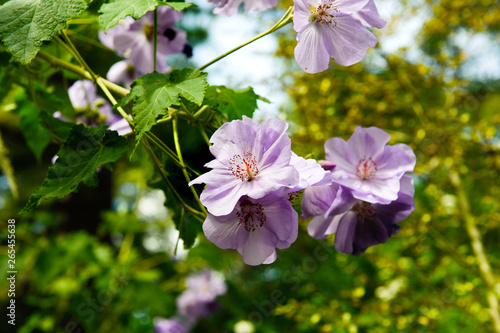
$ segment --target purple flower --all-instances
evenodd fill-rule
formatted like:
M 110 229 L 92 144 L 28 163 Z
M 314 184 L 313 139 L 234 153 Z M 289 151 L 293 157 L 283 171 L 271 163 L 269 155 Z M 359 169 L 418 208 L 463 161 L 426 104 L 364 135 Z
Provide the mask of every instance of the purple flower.
M 213 10 L 213 14 L 220 14 L 224 15 L 229 16 L 236 14 L 241 3 L 244 2 L 244 7 L 247 12 L 256 12 L 266 10 L 275 6 L 278 2 L 278 0 L 208 0 L 208 2 L 218 7 Z
M 332 138 L 325 142 L 326 159 L 337 165 L 331 172 L 333 181 L 350 189 L 354 198 L 372 203 L 388 204 L 397 199 L 400 188 L 400 180 L 404 173 L 413 171 L 416 163 L 416 157 L 409 145 L 399 144 L 391 146 L 386 145 L 390 138 L 388 133 L 376 127 L 364 128 L 358 126 L 350 139 L 346 141 L 340 138 Z
M 154 30 L 154 19 L 153 12 L 148 12 L 138 20 L 134 20 L 128 17 L 118 25 L 111 29 L 106 33 L 100 32 L 99 37 L 102 43 L 108 47 L 115 50 L 118 55 L 126 57 L 133 65 L 140 75 L 149 73 L 153 71 L 153 62 L 154 42 L 153 38 Z M 161 6 L 157 7 L 158 19 L 157 42 L 157 71 L 161 73 L 166 73 L 169 69 L 165 63 L 167 55 L 178 53 L 183 51 L 187 41 L 187 34 L 183 31 L 174 28 L 174 23 L 182 18 L 182 13 L 178 12 L 167 6 Z
M 91 126 L 103 123 L 109 125 L 109 130 L 116 130 L 120 136 L 132 131 L 127 121 L 119 116 L 113 113 L 110 104 L 101 97 L 97 95 L 97 87 L 89 80 L 81 80 L 75 82 L 68 90 L 68 94 L 71 102 L 76 113 L 76 122 Z M 59 112 L 55 112 L 53 116 L 64 121 L 69 121 Z
M 362 25 L 378 27 L 385 23 L 380 17 L 372 0 L 295 0 L 293 21 L 298 43 L 295 49 L 295 58 L 298 64 L 307 73 L 317 73 L 327 69 L 331 56 L 339 65 L 348 66 L 360 62 L 367 52 L 368 47 L 374 47 L 377 42 L 377 38 Z
M 219 310 L 220 306 L 219 302 L 213 297 L 209 295 L 205 294 L 199 294 L 195 292 L 190 290 L 185 290 L 177 299 L 177 303 L 178 313 L 183 316 L 191 323 L 195 322 L 200 318 L 207 318 L 213 315 L 217 311 Z
M 204 165 L 213 169 L 192 181 L 188 185 L 204 183 L 208 185 L 202 193 L 200 199 L 212 215 L 219 216 L 227 216 L 235 213 L 235 206 L 244 195 L 250 199 L 260 199 L 276 191 L 283 192 L 283 188 L 297 186 L 299 181 L 299 172 L 290 164 L 291 156 L 291 142 L 286 132 L 288 125 L 285 121 L 278 119 L 270 119 L 258 124 L 246 116 L 242 120 L 236 120 L 222 125 L 213 135 L 209 141 L 213 144 L 209 149 L 216 159 Z
M 174 317 L 174 318 L 167 319 L 161 318 L 156 318 L 154 319 L 154 323 L 155 333 L 187 333 L 190 331 L 188 326 L 178 319 Z
M 401 179 L 400 189 L 396 200 L 388 204 L 374 204 L 358 200 L 352 196 L 350 190 L 337 184 L 329 186 L 309 187 L 305 192 L 303 199 L 303 210 L 305 216 L 315 215 L 308 226 L 308 233 L 313 237 L 321 239 L 330 234 L 336 233 L 335 240 L 335 248 L 342 253 L 358 255 L 364 252 L 368 247 L 385 242 L 393 235 L 397 234 L 400 228 L 397 223 L 405 219 L 414 209 L 414 190 L 413 179 L 405 174 Z
M 218 296 L 226 293 L 227 289 L 226 283 L 223 278 L 217 275 L 212 271 L 207 269 L 198 274 L 192 274 L 187 277 L 186 280 L 187 289 L 194 292 L 198 294 L 204 294 L 214 298 Z
M 282 249 L 287 248 L 296 240 L 298 231 L 298 216 L 291 204 L 281 192 L 277 195 L 273 194 L 255 201 L 247 196 L 241 198 L 235 208 L 226 216 L 216 216 L 209 214 L 202 226 L 207 239 L 222 249 L 237 249 L 246 264 L 251 265 L 268 264 L 274 262 L 277 256 L 275 248 Z
M 108 80 L 118 84 L 121 83 L 123 84 L 125 88 L 130 89 L 132 82 L 140 76 L 144 74 L 139 72 L 130 61 L 131 60 L 126 59 L 118 62 L 112 65 L 109 70 L 106 76 Z M 167 73 L 170 69 L 165 64 L 166 70 Z M 163 73 L 165 72 L 159 71 Z
M 295 187 L 289 187 L 285 188 L 285 194 L 302 190 L 310 186 L 314 186 L 325 185 L 331 184 L 331 174 L 329 171 L 325 171 L 322 167 L 316 160 L 312 159 L 305 159 L 299 156 L 292 152 L 290 163 L 299 173 L 299 181 Z

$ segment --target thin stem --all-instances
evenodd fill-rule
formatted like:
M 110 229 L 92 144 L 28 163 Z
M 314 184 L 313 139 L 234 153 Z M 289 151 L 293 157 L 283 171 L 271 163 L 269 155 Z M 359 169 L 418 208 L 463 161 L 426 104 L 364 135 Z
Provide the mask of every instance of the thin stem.
M 168 178 L 167 174 L 165 172 L 161 163 L 156 156 L 148 144 L 145 139 L 141 139 L 141 142 L 155 163 L 154 164 L 157 169 L 170 190 L 174 193 L 175 196 L 183 207 L 190 212 L 196 215 L 207 216 L 204 214 L 187 205 L 177 192 L 175 188 Z
M 290 7 L 284 15 L 273 27 L 261 34 L 255 37 L 243 44 L 227 52 L 216 58 L 204 65 L 198 68 L 200 71 L 215 63 L 234 52 L 251 43 L 277 30 L 291 22 L 293 18 L 293 7 Z
M 154 46 L 153 65 L 153 72 L 157 71 L 156 70 L 157 56 L 157 29 L 158 31 L 157 22 L 157 6 L 154 11 L 154 25 L 153 42 Z
M 198 119 L 207 109 L 208 111 L 208 105 L 203 105 L 197 112 L 193 114 L 193 118 Z
M 96 74 L 94 73 L 90 67 L 85 61 L 67 35 L 65 31 L 65 29 L 61 30 L 61 32 L 64 39 L 72 51 L 73 56 L 74 56 L 80 65 L 89 72 L 91 76 L 93 81 L 96 82 L 97 78 Z
M 187 172 L 185 164 L 183 160 L 183 159 L 179 142 L 178 134 L 177 121 L 177 117 L 175 114 L 172 120 L 173 128 L 173 130 L 174 142 L 178 157 L 181 164 L 181 168 L 185 178 L 188 184 L 191 182 L 190 178 Z M 208 212 L 207 212 L 194 188 L 195 187 L 189 186 L 190 189 L 193 194 L 201 209 L 205 214 L 206 215 L 208 215 Z
M 90 73 L 84 69 L 80 67 L 63 60 L 43 51 L 39 51 L 38 56 L 43 59 L 51 63 L 81 76 L 90 80 L 93 79 Z M 126 95 L 131 91 L 105 79 L 101 78 L 102 83 L 105 84 L 108 89 L 122 96 Z
M 489 311 L 494 323 L 496 331 L 500 333 L 500 317 L 498 301 L 495 290 L 495 281 L 489 261 L 488 261 L 477 225 L 476 218 L 471 214 L 469 200 L 458 173 L 454 170 L 450 172 L 450 179 L 453 186 L 455 187 L 461 209 L 462 215 L 465 221 L 467 231 L 470 238 L 472 247 L 475 255 L 478 261 L 480 273 L 485 285 L 488 302 L 490 307 Z
M 198 124 L 199 129 L 202 136 L 204 140 L 210 148 L 210 145 L 211 147 L 210 141 L 205 131 L 205 130 L 201 124 Z
M 118 103 L 107 87 L 104 83 L 102 78 L 99 77 L 95 79 L 98 86 L 103 90 L 107 97 L 109 99 L 113 106 L 117 105 Z M 122 107 L 118 107 L 117 109 L 120 114 L 123 118 L 125 118 L 132 128 L 134 127 L 133 121 L 129 116 L 124 110 Z

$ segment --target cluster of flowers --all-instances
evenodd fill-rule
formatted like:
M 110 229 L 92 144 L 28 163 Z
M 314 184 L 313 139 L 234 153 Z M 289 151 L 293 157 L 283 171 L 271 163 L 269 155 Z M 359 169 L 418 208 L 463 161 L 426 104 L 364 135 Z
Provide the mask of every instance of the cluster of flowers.
M 401 228 L 396 224 L 409 216 L 414 209 L 414 187 L 412 177 L 404 173 L 413 171 L 416 163 L 416 157 L 409 145 L 399 144 L 391 146 L 386 145 L 391 136 L 381 129 L 373 127 L 367 128 L 357 127 L 354 133 L 348 141 L 338 138 L 332 138 L 325 142 L 326 159 L 337 165 L 331 170 L 332 185 L 310 187 L 305 190 L 302 201 L 302 218 L 314 217 L 308 225 L 308 232 L 312 237 L 323 239 L 327 235 L 335 233 L 335 247 L 339 252 L 359 255 L 371 246 L 385 242 Z
M 323 238 L 328 234 L 337 232 L 336 247 L 341 252 L 359 254 L 369 246 L 384 242 L 399 229 L 395 223 L 407 217 L 413 209 L 413 185 L 411 177 L 403 174 L 414 169 L 416 158 L 410 147 L 404 144 L 385 146 L 390 138 L 389 134 L 377 128 L 358 128 L 348 142 L 338 138 L 332 138 L 325 143 L 327 161 L 318 163 L 314 160 L 301 158 L 291 151 L 291 141 L 286 132 L 288 125 L 284 120 L 270 119 L 259 124 L 249 118 L 226 123 L 212 135 L 210 151 L 216 159 L 204 165 L 212 170 L 193 180 L 189 185 L 204 183 L 208 186 L 203 191 L 200 198 L 209 213 L 202 227 L 207 239 L 223 249 L 236 249 L 242 256 L 245 263 L 250 265 L 269 264 L 276 260 L 276 248 L 281 249 L 287 248 L 296 240 L 298 232 L 298 216 L 291 203 L 297 192 L 305 189 L 302 203 L 303 217 L 315 216 L 308 229 L 312 237 Z
M 128 88 L 135 79 L 142 75 L 153 72 L 154 38 L 154 16 L 153 12 L 148 12 L 138 20 L 135 20 L 130 16 L 120 21 L 118 25 L 110 29 L 106 33 L 99 31 L 99 38 L 102 44 L 115 51 L 119 56 L 123 56 L 125 60 L 119 61 L 110 68 L 107 74 L 107 79 L 116 83 L 122 83 Z M 187 35 L 185 31 L 174 28 L 174 24 L 182 18 L 183 14 L 174 10 L 170 7 L 165 5 L 157 8 L 157 33 L 156 71 L 160 73 L 167 73 L 170 69 L 165 62 L 168 55 L 184 52 L 187 56 L 191 56 L 192 52 L 191 48 L 187 42 Z
M 227 288 L 223 279 L 213 271 L 207 269 L 198 274 L 189 275 L 186 279 L 186 284 L 187 288 L 177 299 L 178 317 L 173 317 L 168 319 L 160 318 L 155 318 L 154 323 L 156 333 L 188 333 L 193 325 L 195 325 L 199 318 L 206 318 L 211 316 L 218 310 L 220 306 L 216 299 L 217 297 L 226 293 Z
M 68 90 L 68 94 L 73 107 L 75 111 L 75 123 L 82 123 L 88 126 L 95 126 L 101 124 L 105 124 L 109 126 L 109 130 L 113 130 L 117 131 L 119 135 L 124 135 L 132 131 L 131 127 L 125 119 L 113 113 L 111 105 L 103 98 L 97 94 L 97 88 L 91 80 L 78 80 Z M 60 111 L 56 111 L 53 116 L 64 121 L 69 121 Z

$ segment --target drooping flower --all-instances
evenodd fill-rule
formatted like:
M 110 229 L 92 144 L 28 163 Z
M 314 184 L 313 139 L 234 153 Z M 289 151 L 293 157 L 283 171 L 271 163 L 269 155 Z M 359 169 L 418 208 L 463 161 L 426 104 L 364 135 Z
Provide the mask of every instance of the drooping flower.
M 209 149 L 216 159 L 204 165 L 212 170 L 191 181 L 189 185 L 204 183 L 208 185 L 202 193 L 200 199 L 212 215 L 219 216 L 226 216 L 234 211 L 235 206 L 242 196 L 246 196 L 252 199 L 259 199 L 279 190 L 283 193 L 284 188 L 298 186 L 299 178 L 299 172 L 290 164 L 291 156 L 291 142 L 286 132 L 288 125 L 285 121 L 278 119 L 269 119 L 259 124 L 247 117 L 243 117 L 243 120 L 236 120 L 222 125 L 213 135 L 209 141 L 213 144 Z
M 213 11 L 214 14 L 220 14 L 224 15 L 229 16 L 236 14 L 241 3 L 244 2 L 244 7 L 247 12 L 254 12 L 263 11 L 273 7 L 278 3 L 278 0 L 209 0 L 207 1 L 217 7 Z
M 335 248 L 342 253 L 358 255 L 364 252 L 368 247 L 385 242 L 399 231 L 400 227 L 397 223 L 405 219 L 414 209 L 414 188 L 412 176 L 404 175 L 401 179 L 400 189 L 396 200 L 388 204 L 374 204 L 356 199 L 348 188 L 335 184 L 328 186 L 311 187 L 306 189 L 303 199 L 303 217 L 314 216 L 308 226 L 308 232 L 313 238 L 323 239 L 327 235 L 335 233 Z
M 188 326 L 180 320 L 179 319 L 174 317 L 169 319 L 161 318 L 160 319 L 159 317 L 154 319 L 154 323 L 155 333 L 188 333 L 190 330 Z
M 235 208 L 226 216 L 216 216 L 209 214 L 202 226 L 207 239 L 222 249 L 237 249 L 246 264 L 250 265 L 269 264 L 276 260 L 276 248 L 281 249 L 287 248 L 296 240 L 298 231 L 298 216 L 289 201 L 280 193 L 272 194 L 257 200 L 245 196 L 241 198 Z
M 115 27 L 109 29 L 107 33 L 100 31 L 99 36 L 102 43 L 108 47 L 115 50 L 118 55 L 126 57 L 131 63 L 140 75 L 146 74 L 153 71 L 154 35 L 154 19 L 153 12 L 147 12 L 144 16 L 137 20 L 128 17 Z M 182 18 L 182 13 L 178 12 L 167 6 L 159 6 L 157 9 L 158 18 L 157 33 L 157 66 L 156 70 L 161 73 L 166 73 L 169 69 L 166 63 L 166 56 L 172 54 L 178 53 L 183 51 L 187 43 L 187 35 L 184 31 L 174 28 L 174 23 Z
M 374 47 L 378 39 L 362 25 L 381 27 L 383 21 L 380 17 L 372 0 L 294 0 L 294 15 L 293 19 L 294 29 L 297 33 L 297 45 L 295 49 L 295 58 L 298 64 L 307 73 L 317 73 L 327 69 L 331 56 L 339 65 L 348 66 L 360 62 L 367 52 L 367 47 Z
M 406 144 L 386 145 L 390 138 L 388 133 L 376 127 L 364 128 L 358 126 L 350 139 L 346 141 L 340 138 L 330 138 L 325 144 L 326 159 L 337 165 L 331 172 L 333 181 L 350 189 L 354 198 L 371 203 L 387 204 L 397 199 L 400 188 L 400 180 L 404 173 L 413 171 L 416 163 L 416 156 L 410 147 Z
M 127 121 L 121 117 L 113 113 L 112 109 L 110 104 L 97 94 L 97 89 L 91 80 L 78 80 L 68 90 L 68 94 L 76 115 L 75 121 L 90 126 L 95 126 L 99 124 L 105 124 L 109 125 L 109 129 L 117 131 L 119 135 L 123 135 L 132 131 Z M 54 117 L 55 117 L 64 121 L 70 121 L 58 111 L 54 113 Z

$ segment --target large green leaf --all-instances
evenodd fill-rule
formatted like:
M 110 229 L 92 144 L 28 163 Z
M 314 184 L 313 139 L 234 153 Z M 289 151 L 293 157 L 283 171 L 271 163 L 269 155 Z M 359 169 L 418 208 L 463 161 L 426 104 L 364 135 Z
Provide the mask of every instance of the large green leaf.
M 191 7 L 196 7 L 198 6 L 192 3 L 178 2 L 163 2 L 161 1 L 158 3 L 167 5 L 169 6 L 175 10 L 179 12 Z
M 0 38 L 17 60 L 23 64 L 27 64 L 33 59 L 40 48 L 43 41 L 51 40 L 59 31 L 65 27 L 67 21 L 80 15 L 87 7 L 87 3 L 82 0 L 11 0 L 0 7 Z
M 269 101 L 255 93 L 252 87 L 249 87 L 245 89 L 234 90 L 223 86 L 210 86 L 207 91 L 206 98 L 206 103 L 215 109 L 225 114 L 227 114 L 230 120 L 237 119 L 241 119 L 243 115 L 250 117 L 252 117 L 253 112 L 257 109 L 257 100 L 261 100 L 269 103 Z
M 160 74 L 156 72 L 142 76 L 135 81 L 132 85 L 130 93 L 121 100 L 119 104 L 123 106 L 131 101 L 134 101 L 132 109 L 134 117 L 135 130 L 137 134 L 136 139 L 138 143 L 144 133 L 150 130 L 156 122 L 157 117 L 167 113 L 167 108 L 173 105 L 177 106 L 181 104 L 180 96 L 200 106 L 204 98 L 207 86 L 206 73 L 193 69 L 185 68 L 181 70 L 175 70 L 166 75 Z
M 138 19 L 143 16 L 146 12 L 154 10 L 158 5 L 158 1 L 154 0 L 114 0 L 102 5 L 99 11 L 99 23 L 104 32 L 116 25 L 122 19 L 126 18 L 127 16 L 131 16 L 135 19 Z
M 126 139 L 120 136 L 114 131 L 107 131 L 105 125 L 101 125 L 97 127 L 86 127 L 80 124 L 74 126 L 69 136 L 57 154 L 59 157 L 53 166 L 49 168 L 48 175 L 44 182 L 34 193 L 30 198 L 27 204 L 21 212 L 22 213 L 28 212 L 36 208 L 42 200 L 50 198 L 63 198 L 70 193 L 78 190 L 79 183 L 83 181 L 88 186 L 95 187 L 98 183 L 96 172 L 97 168 L 103 164 L 113 162 L 119 159 L 128 149 L 128 143 Z
M 34 154 L 38 161 L 39 161 L 44 150 L 51 140 L 51 134 L 41 124 L 39 118 L 39 113 L 34 104 L 30 101 L 24 101 L 21 105 L 19 112 L 21 118 L 19 124 L 28 146 Z

